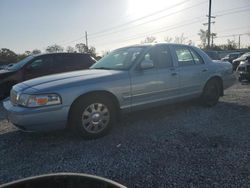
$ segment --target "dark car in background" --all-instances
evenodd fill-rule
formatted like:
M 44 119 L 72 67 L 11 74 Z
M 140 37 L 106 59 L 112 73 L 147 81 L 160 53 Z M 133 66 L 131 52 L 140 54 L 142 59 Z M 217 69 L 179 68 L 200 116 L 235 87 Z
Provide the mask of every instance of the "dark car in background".
M 233 60 L 237 59 L 239 57 L 244 53 L 241 52 L 233 52 L 235 53 L 230 53 L 225 56 L 225 57 L 220 60 L 225 61 L 227 61 L 231 63 L 233 62 Z
M 238 58 L 234 60 L 233 61 L 232 63 L 233 67 L 234 72 L 235 71 L 239 65 L 241 61 L 245 61 L 246 60 L 250 57 L 250 52 L 246 52 L 248 53 L 245 53 Z
M 29 56 L 15 64 L 11 64 L 2 68 L 0 71 L 0 98 L 4 98 L 4 97 L 8 96 L 12 86 L 23 81 L 42 76 L 65 72 L 69 72 L 71 71 L 88 69 L 91 66 L 97 61 L 88 54 L 76 53 L 52 53 L 48 54 L 44 54 L 36 55 Z
M 221 59 L 217 51 L 205 51 L 206 54 L 213 60 L 220 60 Z
M 241 61 L 239 65 L 236 70 L 237 70 L 238 78 L 239 81 L 245 80 L 250 81 L 250 56 L 249 56 L 243 61 Z

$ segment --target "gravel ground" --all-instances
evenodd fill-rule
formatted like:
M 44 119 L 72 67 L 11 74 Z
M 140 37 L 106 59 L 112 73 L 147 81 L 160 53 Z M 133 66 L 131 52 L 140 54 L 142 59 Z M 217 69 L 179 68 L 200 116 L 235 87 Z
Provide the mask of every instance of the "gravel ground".
M 24 133 L 17 130 L 5 120 L 2 105 L 0 109 L 0 182 L 4 183 L 29 176 L 57 172 L 72 172 L 92 174 L 108 178 L 130 187 L 246 187 L 250 187 L 250 85 L 237 84 L 225 91 L 225 95 L 220 101 L 218 105 L 212 108 L 205 108 L 191 102 L 142 111 L 124 116 L 119 124 L 117 124 L 108 136 L 96 140 L 86 141 L 72 136 L 69 132 L 63 131 L 47 133 Z

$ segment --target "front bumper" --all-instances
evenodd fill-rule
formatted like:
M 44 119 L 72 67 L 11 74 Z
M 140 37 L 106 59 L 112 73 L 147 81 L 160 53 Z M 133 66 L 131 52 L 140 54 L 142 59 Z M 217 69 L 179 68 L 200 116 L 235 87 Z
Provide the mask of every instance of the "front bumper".
M 23 130 L 28 131 L 48 131 L 52 130 L 63 129 L 66 127 L 68 118 L 69 107 L 67 106 L 52 106 L 36 108 L 26 108 L 18 106 L 14 106 L 10 101 L 11 100 L 6 100 L 2 103 L 7 112 L 8 119 L 17 127 Z

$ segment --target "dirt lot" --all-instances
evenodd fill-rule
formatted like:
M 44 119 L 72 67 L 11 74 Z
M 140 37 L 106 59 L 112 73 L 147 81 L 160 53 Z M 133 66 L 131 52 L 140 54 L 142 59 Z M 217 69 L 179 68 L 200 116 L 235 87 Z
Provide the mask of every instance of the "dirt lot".
M 237 84 L 226 91 L 224 96 L 218 105 L 212 108 L 205 108 L 191 102 L 147 110 L 124 116 L 121 121 L 109 135 L 98 140 L 86 141 L 72 136 L 69 132 L 63 131 L 48 133 L 22 133 L 11 126 L 4 118 L 2 105 L 0 111 L 0 182 L 3 183 L 20 178 L 52 172 L 76 172 L 93 174 L 111 179 L 130 187 L 246 187 L 250 187 L 250 85 Z

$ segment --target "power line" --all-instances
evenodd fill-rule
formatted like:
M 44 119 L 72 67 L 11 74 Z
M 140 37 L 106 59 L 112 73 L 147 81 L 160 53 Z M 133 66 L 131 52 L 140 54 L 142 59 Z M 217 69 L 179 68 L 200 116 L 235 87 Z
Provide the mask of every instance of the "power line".
M 170 7 L 165 8 L 161 10 L 155 12 L 151 14 L 141 17 L 137 19 L 132 20 L 119 25 L 108 28 L 105 29 L 89 35 L 90 36 L 96 35 L 100 33 L 106 32 L 111 30 L 114 29 L 126 26 L 126 25 L 139 21 L 144 19 L 155 15 L 165 11 L 176 7 L 186 3 L 189 1 L 192 1 L 190 0 L 185 0 L 181 2 L 174 5 Z
M 221 10 L 214 13 L 216 14 L 227 11 L 231 11 L 236 9 L 249 8 L 250 6 L 240 6 L 242 7 L 237 7 L 225 10 Z
M 132 40 L 138 39 L 144 37 L 146 36 L 144 35 L 152 35 L 161 33 L 172 30 L 183 27 L 183 26 L 190 25 L 201 22 L 201 19 L 199 20 L 196 19 L 198 18 L 195 19 L 196 21 L 191 21 L 194 20 L 194 19 L 188 20 L 186 21 L 190 21 L 192 22 L 189 22 L 185 24 L 174 25 L 171 27 L 167 27 L 167 30 L 165 26 L 164 28 L 166 29 L 160 31 L 158 30 L 154 32 L 149 33 L 149 32 L 137 35 L 131 36 L 133 38 L 130 38 L 125 40 L 119 41 L 121 40 L 117 41 L 121 43 L 124 42 L 126 42 Z M 104 45 L 108 43 L 102 43 L 98 45 Z M 202 19 L 203 21 L 204 19 L 204 18 Z
M 229 15 L 237 13 L 241 12 L 239 13 L 244 12 L 245 12 L 250 10 L 250 7 L 247 8 L 246 6 L 245 9 L 232 11 L 231 12 L 227 12 L 223 14 L 216 15 L 216 17 L 221 17 L 222 16 Z
M 216 38 L 223 38 L 230 37 L 234 37 L 239 35 L 243 36 L 241 35 L 250 35 L 250 32 L 246 32 L 246 33 L 235 34 L 225 35 L 219 36 Z
M 178 11 L 173 12 L 163 16 L 155 18 L 145 22 L 130 26 L 125 25 L 123 26 L 127 28 L 121 28 L 115 31 L 110 31 L 110 30 L 103 34 L 103 33 L 98 35 L 98 36 L 95 37 L 94 38 L 94 39 L 102 37 L 108 35 L 121 32 L 125 30 L 137 27 L 143 25 L 156 21 L 159 21 L 161 19 L 177 14 L 187 10 L 203 4 L 207 2 L 205 1 L 198 3 L 192 6 L 187 7 L 182 9 Z M 92 37 L 88 37 L 92 39 L 93 37 Z
M 220 13 L 223 12 L 227 12 L 228 10 L 232 10 L 242 8 L 246 8 L 244 7 L 239 7 L 230 9 L 227 10 L 219 11 Z M 201 3 L 188 7 L 185 9 L 191 8 L 195 6 L 197 6 L 204 3 L 205 2 L 201 2 Z M 145 23 L 139 24 L 135 26 L 132 27 L 135 27 L 141 25 L 143 25 L 147 23 L 147 22 Z M 110 33 L 109 34 L 119 33 L 117 32 L 119 31 L 114 31 Z M 157 19 L 161 19 L 162 17 L 166 17 L 164 16 L 161 17 Z M 176 12 L 181 12 L 183 9 L 182 10 L 175 12 L 178 13 Z M 220 16 L 224 16 L 222 13 Z M 152 22 L 152 20 L 148 21 L 148 22 Z M 243 11 L 241 10 L 240 10 L 241 12 Z M 229 13 L 225 14 L 228 15 L 228 14 Z M 124 31 L 124 30 L 125 29 L 121 30 Z M 100 38 L 98 37 L 97 37 L 95 38 Z M 172 14 L 174 14 L 173 12 Z M 107 33 L 106 35 L 108 35 Z M 89 38 L 91 38 L 90 36 Z
M 104 33 L 103 32 L 99 32 L 97 33 L 101 33 L 95 37 L 94 38 L 94 39 L 102 37 L 108 35 L 121 32 L 125 29 L 127 30 L 128 29 L 137 27 L 145 24 L 150 23 L 154 21 L 158 21 L 159 20 L 173 15 L 187 10 L 203 4 L 207 2 L 208 1 L 203 1 L 201 2 L 196 4 L 192 6 L 187 7 L 175 12 L 159 17 L 153 19 L 145 22 L 143 23 L 138 24 L 130 26 L 129 28 L 128 25 L 125 25 L 123 24 L 119 26 L 123 27 L 127 27 L 125 28 L 119 28 L 121 29 L 117 28 L 120 30 L 115 31 L 111 31 L 111 29 L 110 29 Z M 229 9 L 222 11 L 215 12 L 217 13 L 229 11 L 237 9 L 244 8 L 244 9 L 248 7 L 239 7 L 235 8 Z M 89 39 L 93 39 L 92 35 L 90 35 Z M 239 10 L 236 12 L 244 11 L 246 10 Z M 220 16 L 224 16 L 222 15 L 217 15 Z M 226 14 L 231 14 L 229 13 L 228 13 Z M 213 16 L 212 17 L 213 19 Z
M 216 16 L 222 16 L 230 14 L 233 14 L 239 12 L 244 12 L 248 10 L 249 8 L 247 5 L 246 7 L 241 7 L 233 8 L 225 10 L 215 12 L 215 14 L 218 13 L 230 11 L 237 9 L 242 9 L 242 8 L 244 9 L 245 8 L 245 10 L 237 10 L 233 12 L 229 12 L 224 14 L 218 15 Z M 73 40 L 64 42 L 63 43 L 59 43 L 59 45 L 63 45 L 72 43 L 80 40 L 85 38 L 85 34 L 84 36 L 82 36 Z M 189 9 L 204 3 L 206 2 L 204 1 L 202 2 L 201 2 L 192 6 L 186 8 L 183 10 L 188 9 Z M 171 15 L 178 13 L 182 11 L 183 9 L 176 12 L 170 14 L 173 14 Z M 134 22 L 138 21 L 138 19 L 136 20 L 129 21 L 131 22 L 133 21 Z M 159 12 L 160 11 L 153 13 L 154 14 L 158 14 Z M 142 18 L 138 18 L 141 19 L 145 19 L 144 17 L 140 17 Z M 164 17 L 164 16 L 161 17 L 157 19 L 160 19 Z M 141 24 L 138 24 L 140 25 L 147 24 L 145 23 Z M 152 20 L 148 21 L 150 22 L 154 21 Z M 169 15 L 165 15 L 165 17 L 167 16 Z M 164 11 L 162 10 L 161 10 L 162 12 Z M 134 27 L 138 26 L 137 25 L 135 26 Z M 120 24 L 123 25 L 125 24 Z M 114 26 L 117 27 L 119 26 Z M 185 2 L 187 2 L 186 0 Z M 246 9 L 247 7 L 248 9 Z M 150 16 L 149 14 L 148 16 Z M 155 18 L 154 20 L 156 20 Z M 152 17 L 152 14 L 151 15 Z

